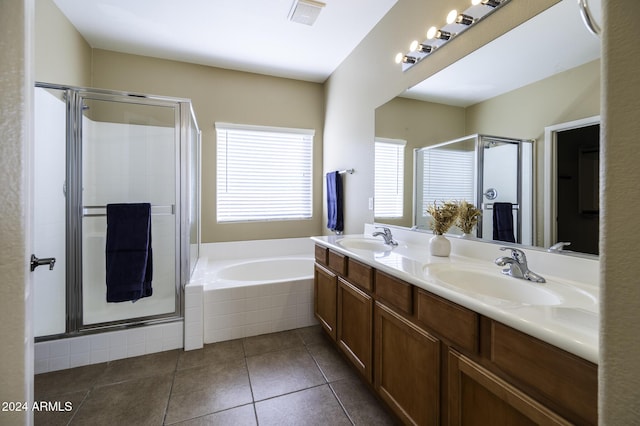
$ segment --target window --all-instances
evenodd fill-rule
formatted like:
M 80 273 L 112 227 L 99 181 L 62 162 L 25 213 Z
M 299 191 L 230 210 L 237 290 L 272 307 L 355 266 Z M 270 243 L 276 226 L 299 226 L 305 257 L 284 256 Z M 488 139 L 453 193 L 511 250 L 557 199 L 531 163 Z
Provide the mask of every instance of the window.
M 432 149 L 424 151 L 423 175 L 422 212 L 424 217 L 428 216 L 426 210 L 427 206 L 435 203 L 439 204 L 448 200 L 465 200 L 474 204 L 475 178 L 475 152 L 471 151 L 444 149 Z
M 217 222 L 252 221 L 305 219 L 312 217 L 312 150 L 314 130 L 263 127 L 222 123 L 216 123 L 217 143 Z
M 378 218 L 399 218 L 403 216 L 404 169 L 404 152 L 406 141 L 402 140 L 390 139 L 376 138 L 375 143 L 375 199 L 374 216 Z

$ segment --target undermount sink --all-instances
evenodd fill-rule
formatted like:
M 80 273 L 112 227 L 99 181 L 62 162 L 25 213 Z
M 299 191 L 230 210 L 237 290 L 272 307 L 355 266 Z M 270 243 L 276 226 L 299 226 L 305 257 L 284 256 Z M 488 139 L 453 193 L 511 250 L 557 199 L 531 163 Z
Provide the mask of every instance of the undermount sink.
M 386 244 L 381 240 L 370 238 L 343 238 L 335 242 L 346 249 L 354 250 L 366 250 L 376 252 L 386 252 L 391 250 L 394 248 L 391 246 Z
M 559 295 L 547 289 L 545 285 L 502 275 L 499 268 L 492 270 L 487 268 L 464 265 L 442 264 L 431 264 L 424 267 L 425 274 L 443 283 L 469 293 L 510 302 L 514 302 L 525 305 L 558 305 L 563 303 L 564 299 Z

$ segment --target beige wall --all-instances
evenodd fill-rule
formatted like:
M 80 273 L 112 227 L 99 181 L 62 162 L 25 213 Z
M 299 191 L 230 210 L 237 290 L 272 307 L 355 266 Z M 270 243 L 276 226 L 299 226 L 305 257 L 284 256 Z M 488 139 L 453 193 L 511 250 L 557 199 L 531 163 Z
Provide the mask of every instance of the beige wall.
M 320 84 L 221 69 L 179 62 L 94 49 L 92 87 L 187 98 L 191 98 L 202 134 L 202 242 L 212 242 L 276 238 L 301 237 L 320 234 L 322 226 L 322 152 L 324 101 L 323 86 Z M 216 223 L 216 146 L 214 126 L 215 122 L 315 129 L 314 148 L 314 206 L 312 219 L 301 221 L 282 221 L 223 224 Z
M 405 148 L 404 199 L 403 217 L 398 219 L 376 219 L 376 221 L 399 226 L 411 227 L 413 223 L 413 201 L 414 149 L 465 136 L 465 109 L 461 108 L 397 97 L 376 109 L 375 114 L 375 137 L 379 137 L 406 140 L 407 144 Z
M 601 261 L 601 327 L 600 336 L 601 348 L 599 378 L 600 392 L 600 424 L 605 425 L 626 425 L 637 424 L 640 417 L 640 364 L 639 360 L 640 344 L 640 264 L 639 260 L 640 244 L 635 236 L 640 206 L 640 195 L 638 187 L 640 180 L 640 150 L 638 146 L 640 131 L 640 63 L 637 59 L 640 54 L 640 29 L 634 17 L 640 16 L 640 3 L 636 0 L 604 0 L 603 71 L 603 130 L 604 142 L 601 152 L 601 205 L 603 210 L 600 233 Z
M 36 0 L 35 19 L 36 28 L 35 35 L 35 77 L 36 81 L 49 83 L 89 87 L 91 82 L 91 50 L 90 46 L 51 0 Z
M 33 111 L 32 102 L 32 56 L 31 31 L 33 23 L 33 0 L 0 2 L 0 91 L 2 98 L 0 105 L 0 184 L 0 267 L 0 335 L 2 339 L 0 346 L 0 401 L 33 401 L 33 333 L 31 329 L 31 283 L 28 273 L 27 254 L 30 247 L 29 214 L 30 210 L 29 157 L 32 141 L 31 116 Z M 33 418 L 30 411 L 0 411 L 0 424 L 14 425 L 27 424 Z

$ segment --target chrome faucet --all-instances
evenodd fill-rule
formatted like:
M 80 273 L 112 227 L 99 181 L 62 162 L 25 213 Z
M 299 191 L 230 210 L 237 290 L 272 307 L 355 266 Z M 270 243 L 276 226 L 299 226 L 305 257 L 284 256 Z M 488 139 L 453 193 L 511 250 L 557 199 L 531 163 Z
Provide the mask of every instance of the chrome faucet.
M 382 236 L 385 244 L 393 246 L 397 246 L 398 244 L 393 238 L 392 234 L 390 229 L 386 227 L 376 227 L 376 229 L 381 229 L 384 231 L 380 232 L 375 232 L 371 235 L 375 237 L 378 236 Z
M 500 251 L 511 250 L 511 256 L 500 257 L 495 260 L 495 264 L 499 266 L 508 266 L 502 270 L 503 274 L 511 276 L 515 278 L 523 279 L 539 283 L 545 283 L 546 281 L 543 277 L 529 270 L 525 253 L 521 250 L 509 247 L 500 247 Z
M 559 253 L 564 251 L 564 247 L 567 246 L 571 245 L 571 243 L 569 242 L 557 242 L 557 243 L 549 247 L 548 252 L 552 252 Z

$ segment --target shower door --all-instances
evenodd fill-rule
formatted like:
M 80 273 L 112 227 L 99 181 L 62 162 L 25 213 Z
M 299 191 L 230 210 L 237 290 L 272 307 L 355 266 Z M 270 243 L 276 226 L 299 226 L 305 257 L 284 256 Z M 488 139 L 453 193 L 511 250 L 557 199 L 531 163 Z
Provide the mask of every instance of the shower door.
M 77 236 L 81 251 L 82 264 L 76 270 L 82 273 L 75 293 L 82 295 L 79 306 L 74 307 L 78 329 L 97 327 L 108 323 L 125 322 L 133 318 L 153 318 L 179 313 L 179 298 L 175 288 L 180 279 L 180 241 L 179 236 L 180 222 L 178 205 L 180 201 L 180 125 L 180 105 L 174 102 L 153 101 L 109 94 L 79 93 L 77 101 L 82 107 L 81 142 L 77 147 L 76 155 L 82 160 L 75 182 L 82 182 L 81 187 L 73 188 L 81 206 L 81 232 Z M 105 280 L 106 206 L 113 203 L 151 203 L 152 262 L 153 266 L 152 296 L 139 299 L 135 302 L 108 303 L 105 294 Z
M 35 90 L 33 174 L 34 207 L 33 254 L 39 258 L 56 258 L 53 268 L 42 266 L 33 270 L 34 290 L 34 335 L 40 341 L 85 333 L 182 319 L 182 290 L 197 262 L 199 247 L 199 158 L 200 132 L 189 100 L 65 86 L 37 82 Z M 152 294 L 134 301 L 107 303 L 106 264 L 107 204 L 146 203 L 151 205 Z
M 36 87 L 34 94 L 34 120 L 33 185 L 34 200 L 33 209 L 33 243 L 34 255 L 40 258 L 56 258 L 52 270 L 47 266 L 39 266 L 32 272 L 33 280 L 33 310 L 35 314 L 33 320 L 35 337 L 60 334 L 66 331 L 66 269 L 65 236 L 66 232 L 65 195 L 66 188 L 65 179 L 66 161 L 65 157 L 66 135 L 66 101 L 67 91 L 62 89 L 44 88 Z
M 499 202 L 512 204 L 513 229 L 515 241 L 519 243 L 518 226 L 519 195 L 518 156 L 518 143 L 504 142 L 483 137 L 480 144 L 482 151 L 482 168 L 483 172 L 482 179 L 482 239 L 493 239 L 493 224 L 494 204 Z

